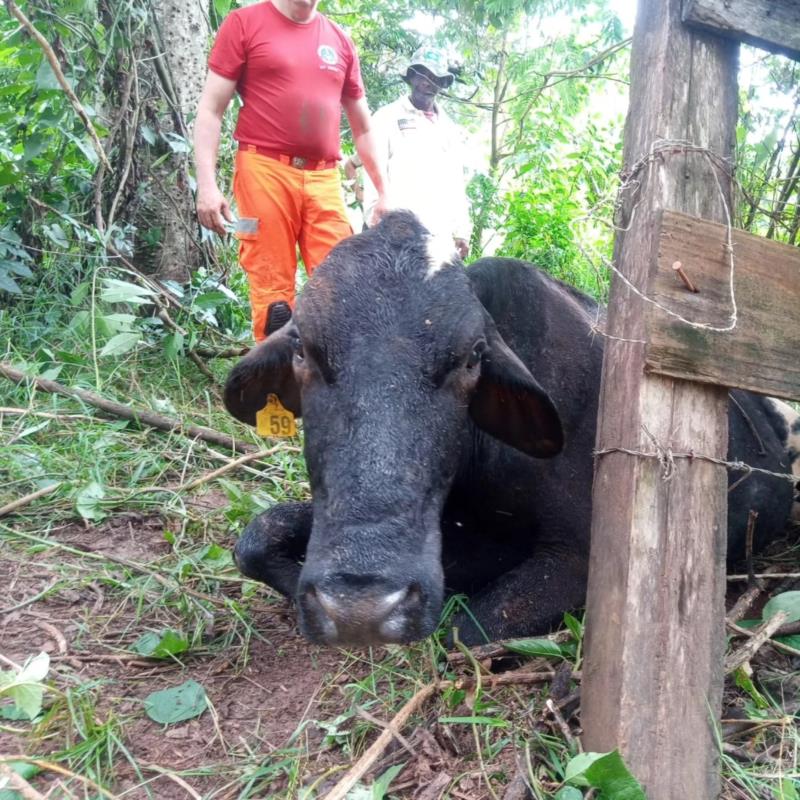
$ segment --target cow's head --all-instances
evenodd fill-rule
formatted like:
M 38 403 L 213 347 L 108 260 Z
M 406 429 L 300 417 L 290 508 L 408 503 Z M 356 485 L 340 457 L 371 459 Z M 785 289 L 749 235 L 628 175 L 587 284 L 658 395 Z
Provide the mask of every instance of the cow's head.
M 313 499 L 313 527 L 298 588 L 301 630 L 312 642 L 363 644 L 410 641 L 429 634 L 438 622 L 443 596 L 440 517 L 461 457 L 468 454 L 475 431 L 469 424 L 534 457 L 550 457 L 562 448 L 562 428 L 552 401 L 499 335 L 493 321 L 479 301 L 462 266 L 435 258 L 432 239 L 412 214 L 395 211 L 375 228 L 340 243 L 307 283 L 291 321 L 256 348 L 233 369 L 225 389 L 225 404 L 234 417 L 252 425 L 269 392 L 277 394 L 283 404 L 304 419 L 305 451 Z

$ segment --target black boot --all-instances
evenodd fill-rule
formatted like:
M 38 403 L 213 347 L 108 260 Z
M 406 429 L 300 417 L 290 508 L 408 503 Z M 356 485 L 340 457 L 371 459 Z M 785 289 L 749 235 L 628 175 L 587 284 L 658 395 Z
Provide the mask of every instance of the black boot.
M 267 337 L 285 325 L 291 319 L 292 313 L 291 306 L 285 301 L 277 301 L 270 304 L 268 308 L 264 333 Z

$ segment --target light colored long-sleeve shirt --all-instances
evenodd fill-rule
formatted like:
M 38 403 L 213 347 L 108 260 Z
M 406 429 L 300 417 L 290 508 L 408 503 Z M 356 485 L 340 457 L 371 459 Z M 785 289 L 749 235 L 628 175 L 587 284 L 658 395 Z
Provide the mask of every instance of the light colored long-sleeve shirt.
M 465 187 L 465 180 L 461 138 L 458 128 L 439 106 L 431 116 L 414 107 L 407 96 L 377 110 L 373 115 L 371 126 L 378 156 L 382 161 L 388 177 L 388 191 L 391 207 L 412 210 L 434 236 L 469 240 L 470 229 L 469 210 Z M 365 219 L 370 220 L 378 194 L 366 175 L 364 182 L 364 201 Z

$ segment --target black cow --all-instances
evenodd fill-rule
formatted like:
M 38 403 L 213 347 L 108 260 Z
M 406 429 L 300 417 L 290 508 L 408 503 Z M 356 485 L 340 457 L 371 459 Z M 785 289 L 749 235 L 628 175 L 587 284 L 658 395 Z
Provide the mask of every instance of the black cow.
M 411 213 L 395 211 L 374 228 L 338 244 L 305 287 L 292 320 L 242 360 L 231 372 L 225 389 L 225 405 L 236 418 L 251 424 L 270 392 L 303 419 L 312 502 L 280 504 L 256 518 L 243 533 L 234 551 L 240 571 L 297 600 L 302 633 L 313 642 L 340 644 L 406 642 L 426 636 L 437 626 L 445 592 L 469 592 L 471 613 L 490 639 L 543 632 L 584 601 L 588 562 L 594 444 L 603 341 L 591 333 L 598 309 L 594 301 L 521 261 L 487 257 L 468 267 L 435 258 L 432 240 Z M 735 391 L 730 410 L 730 458 L 780 472 L 785 471 L 777 417 L 765 399 Z M 791 484 L 753 474 L 730 493 L 730 554 L 741 556 L 748 509 L 759 510 L 758 534 L 765 536 L 782 529 L 791 505 Z M 463 641 L 475 642 L 483 636 L 467 617 L 458 620 Z

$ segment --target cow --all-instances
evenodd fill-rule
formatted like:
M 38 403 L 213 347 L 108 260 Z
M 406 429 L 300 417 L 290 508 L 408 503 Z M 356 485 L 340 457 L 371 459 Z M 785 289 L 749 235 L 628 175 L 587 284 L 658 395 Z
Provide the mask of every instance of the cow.
M 387 215 L 379 225 L 338 244 L 306 284 L 291 320 L 234 366 L 225 386 L 224 402 L 231 415 L 251 426 L 270 393 L 301 418 L 312 501 L 279 504 L 257 517 L 240 536 L 233 555 L 242 574 L 265 583 L 297 602 L 301 632 L 312 642 L 339 646 L 410 642 L 429 635 L 438 625 L 445 594 L 468 593 L 470 609 L 456 620 L 466 643 L 542 633 L 584 602 L 587 581 L 594 447 L 603 347 L 603 336 L 593 335 L 600 310 L 593 300 L 524 261 L 486 257 L 468 267 L 444 254 L 412 214 L 398 211 Z M 736 391 L 730 401 L 730 459 L 775 472 L 787 471 L 780 414 L 764 398 Z M 729 493 L 729 557 L 742 557 L 749 509 L 759 511 L 756 547 L 784 528 L 793 497 L 791 483 L 752 472 Z
M 794 484 L 795 490 L 794 498 L 790 518 L 795 523 L 800 523 L 800 414 L 786 402 L 770 397 L 769 402 L 777 418 L 772 421 L 778 432 L 779 439 L 784 443 L 785 459 L 795 480 Z

